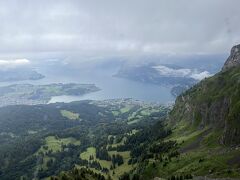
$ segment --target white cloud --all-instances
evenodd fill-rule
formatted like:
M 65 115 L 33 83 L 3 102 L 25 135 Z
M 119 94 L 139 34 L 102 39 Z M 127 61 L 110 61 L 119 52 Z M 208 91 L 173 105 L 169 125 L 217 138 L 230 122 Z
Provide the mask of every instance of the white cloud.
M 208 77 L 212 76 L 212 73 L 211 75 L 208 71 L 204 71 L 199 73 L 194 73 L 189 76 L 192 77 L 192 78 L 197 80 L 201 80 Z
M 104 0 L 101 1 L 97 0 L 44 0 L 38 1 L 20 0 L 11 0 L 9 1 L 0 1 L 0 20 L 1 24 L 0 33 L 0 53 L 17 53 L 21 52 L 32 53 L 40 53 L 44 52 L 48 53 L 59 52 L 70 55 L 76 52 L 83 56 L 130 55 L 137 55 L 169 53 L 219 53 L 228 52 L 232 45 L 240 42 L 240 25 L 239 21 L 240 17 L 239 8 L 240 4 L 240 0 L 195 0 L 191 1 L 187 0 L 173 0 L 169 1 L 163 0 L 124 0 L 120 1 Z
M 190 74 L 191 72 L 191 70 L 189 69 L 175 69 L 160 65 L 158 66 L 157 66 L 152 67 L 158 71 L 160 75 L 164 76 L 175 77 L 184 77 Z
M 194 69 L 180 68 L 171 68 L 166 66 L 160 65 L 156 66 L 151 67 L 155 69 L 159 72 L 159 73 L 161 76 L 172 77 L 183 77 L 192 78 L 198 81 L 199 81 L 207 77 L 213 76 L 207 71 L 199 72 L 198 70 Z
M 30 61 L 27 59 L 16 59 L 12 60 L 0 60 L 0 69 L 13 68 L 20 67 L 20 66 L 22 67 L 30 64 Z

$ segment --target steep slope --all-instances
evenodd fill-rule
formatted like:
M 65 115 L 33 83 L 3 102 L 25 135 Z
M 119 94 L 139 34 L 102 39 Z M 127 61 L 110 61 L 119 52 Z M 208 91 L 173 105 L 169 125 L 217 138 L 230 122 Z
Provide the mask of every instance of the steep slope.
M 230 56 L 224 65 L 223 70 L 214 76 L 210 78 L 204 80 L 195 86 L 193 87 L 177 98 L 176 103 L 170 115 L 170 124 L 177 126 L 181 123 L 185 125 L 186 128 L 192 127 L 194 129 L 198 129 L 211 128 L 220 132 L 219 141 L 221 144 L 228 145 L 236 145 L 240 144 L 240 76 L 240 60 L 239 51 L 240 45 L 233 47 Z
M 168 179 L 189 179 L 185 176 L 191 176 L 195 179 L 201 179 L 230 178 L 239 179 L 240 175 L 240 91 L 240 44 L 232 48 L 230 55 L 221 71 L 215 75 L 202 81 L 188 90 L 184 93 L 177 97 L 175 104 L 172 110 L 165 121 L 168 128 L 172 128 L 172 134 L 165 138 L 164 142 L 172 141 L 177 144 L 169 150 L 160 154 L 160 158 L 151 159 L 149 163 L 144 162 L 138 169 L 141 179 L 153 179 L 156 177 Z M 172 154 L 178 154 L 173 157 Z

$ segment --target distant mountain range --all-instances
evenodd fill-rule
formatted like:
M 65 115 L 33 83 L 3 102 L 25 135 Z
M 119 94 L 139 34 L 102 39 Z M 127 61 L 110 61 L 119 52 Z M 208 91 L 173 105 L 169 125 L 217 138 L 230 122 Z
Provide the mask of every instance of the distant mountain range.
M 41 74 L 34 70 L 26 68 L 14 68 L 12 69 L 8 69 L 0 70 L 0 82 L 15 81 L 32 80 L 38 80 L 44 78 L 45 76 Z
M 128 65 L 122 66 L 122 67 L 115 76 L 145 83 L 150 83 L 159 85 L 163 85 L 172 86 L 172 93 L 175 97 L 181 93 L 201 80 L 212 75 L 211 73 L 205 70 L 206 71 L 200 71 L 196 69 L 183 68 L 178 66 L 172 65 L 167 64 L 169 65 L 156 64 L 150 63 L 151 64 L 139 65 Z

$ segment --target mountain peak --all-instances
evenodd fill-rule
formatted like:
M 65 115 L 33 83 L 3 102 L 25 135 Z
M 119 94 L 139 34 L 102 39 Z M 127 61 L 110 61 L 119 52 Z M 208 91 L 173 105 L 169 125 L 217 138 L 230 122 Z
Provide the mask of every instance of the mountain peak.
M 233 67 L 240 66 L 240 44 L 232 47 L 230 55 L 224 65 L 222 69 L 224 71 L 229 69 Z

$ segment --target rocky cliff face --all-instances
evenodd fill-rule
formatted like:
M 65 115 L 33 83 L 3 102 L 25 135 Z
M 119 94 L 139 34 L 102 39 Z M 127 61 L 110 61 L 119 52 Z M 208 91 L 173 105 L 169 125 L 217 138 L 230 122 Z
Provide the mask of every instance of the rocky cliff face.
M 224 71 L 229 69 L 233 67 L 240 66 L 240 44 L 235 46 L 231 49 L 230 57 L 229 55 L 229 57 L 225 63 L 222 69 L 224 70 Z
M 209 127 L 214 130 L 221 132 L 219 138 L 219 143 L 227 145 L 240 145 L 240 44 L 232 48 L 231 54 L 224 65 L 223 70 L 214 76 L 203 81 L 193 87 L 177 98 L 175 105 L 171 113 L 169 118 L 171 123 L 184 122 L 197 129 L 201 129 L 207 127 Z

